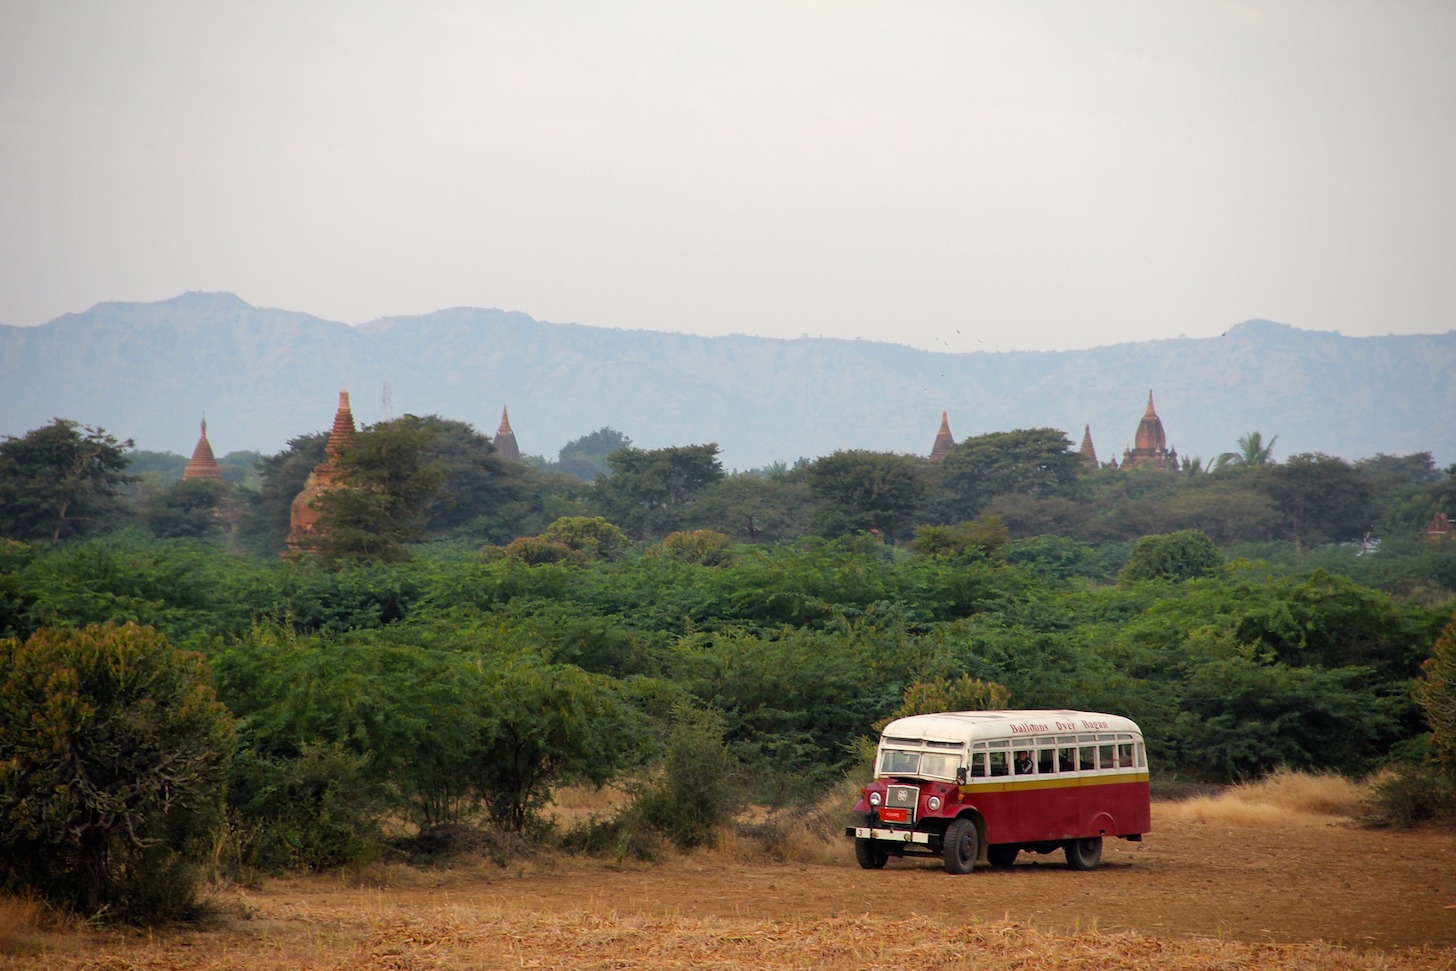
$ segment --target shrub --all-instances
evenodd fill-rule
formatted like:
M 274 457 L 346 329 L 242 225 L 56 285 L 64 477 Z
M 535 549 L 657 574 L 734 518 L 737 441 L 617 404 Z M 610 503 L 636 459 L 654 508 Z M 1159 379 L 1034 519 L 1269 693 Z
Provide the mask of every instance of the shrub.
M 223 785 L 236 740 L 231 715 L 215 698 L 208 667 L 200 655 L 174 650 L 161 633 L 128 623 L 73 629 L 42 628 L 25 640 L 0 640 L 0 883 L 86 913 L 145 923 L 183 916 L 197 908 L 198 867 L 221 820 Z
M 363 760 L 336 744 L 305 744 L 298 759 L 268 758 L 248 750 L 240 753 L 233 767 L 230 797 L 231 862 L 235 872 L 299 869 L 321 870 L 344 865 L 360 865 L 376 858 L 382 840 L 376 816 L 380 804 L 374 789 L 363 776 Z
M 521 537 L 514 540 L 504 548 L 504 554 L 521 560 L 530 565 L 561 563 L 583 565 L 588 561 L 587 554 L 581 550 L 572 548 L 564 543 L 552 541 L 543 537 Z
M 1432 755 L 1447 779 L 1456 783 L 1456 617 L 1452 617 L 1434 644 L 1431 657 L 1424 662 L 1412 690 L 1412 697 L 1422 708 L 1432 729 L 1430 743 Z
M 610 559 L 628 545 L 628 539 L 620 529 L 602 517 L 570 516 L 557 518 L 539 537 L 550 543 L 559 543 L 573 550 L 578 550 L 592 558 Z
M 1212 541 L 1199 530 L 1186 530 L 1168 534 L 1142 537 L 1134 543 L 1127 563 L 1120 575 L 1125 581 L 1153 580 L 1166 580 L 1181 581 L 1210 575 L 1222 564 L 1222 555 Z
M 1408 828 L 1426 820 L 1439 819 L 1456 820 L 1456 786 L 1436 772 L 1431 765 L 1406 764 L 1376 780 L 1372 787 L 1369 807 L 1364 820 L 1370 825 Z
M 706 529 L 671 532 L 649 551 L 653 555 L 666 556 L 686 562 L 709 566 L 731 564 L 732 539 L 724 533 Z

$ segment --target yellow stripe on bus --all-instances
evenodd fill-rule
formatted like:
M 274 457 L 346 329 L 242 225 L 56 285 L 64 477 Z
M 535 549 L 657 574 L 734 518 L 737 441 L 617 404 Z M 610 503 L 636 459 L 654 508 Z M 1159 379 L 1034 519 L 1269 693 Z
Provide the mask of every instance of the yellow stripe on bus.
M 1045 776 L 1013 780 L 1002 779 L 971 782 L 958 787 L 962 795 L 989 792 L 1023 791 L 1138 783 L 1145 783 L 1150 780 L 1147 770 L 1134 773 L 1111 775 L 1098 775 L 1063 777 Z

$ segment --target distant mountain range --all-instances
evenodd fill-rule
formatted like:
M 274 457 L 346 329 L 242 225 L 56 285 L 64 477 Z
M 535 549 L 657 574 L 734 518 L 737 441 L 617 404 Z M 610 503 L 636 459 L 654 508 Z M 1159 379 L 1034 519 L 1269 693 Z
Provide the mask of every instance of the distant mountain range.
M 944 409 L 957 440 L 990 431 L 1045 426 L 1063 429 L 1076 446 L 1088 424 L 1100 459 L 1119 457 L 1130 444 L 1152 389 L 1169 441 L 1183 455 L 1211 459 L 1251 429 L 1278 436 L 1275 458 L 1312 450 L 1352 458 L 1430 451 L 1443 466 L 1456 460 L 1456 334 L 1352 338 L 1259 320 L 1240 322 L 1219 338 L 1163 340 L 1058 352 L 938 353 L 878 342 L 813 338 L 703 337 L 541 322 L 517 311 L 459 308 L 350 326 L 297 312 L 253 307 L 230 293 L 190 293 L 156 303 L 107 303 L 34 327 L 0 326 L 0 434 L 19 435 L 58 416 L 101 427 L 146 449 L 190 454 L 204 411 L 215 452 L 251 449 L 276 453 L 292 436 L 328 429 L 339 388 L 349 388 L 356 420 L 367 424 L 383 418 L 383 387 L 389 382 L 393 415 L 440 413 L 494 435 L 505 405 L 522 451 L 554 457 L 563 444 L 605 425 L 625 433 L 641 448 L 717 441 L 727 467 L 744 469 L 851 448 L 929 454 Z

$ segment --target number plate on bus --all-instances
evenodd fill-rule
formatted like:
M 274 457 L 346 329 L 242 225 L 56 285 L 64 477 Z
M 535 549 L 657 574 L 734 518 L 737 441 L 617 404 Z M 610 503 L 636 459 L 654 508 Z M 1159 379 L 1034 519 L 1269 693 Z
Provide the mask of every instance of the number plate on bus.
M 879 809 L 879 817 L 882 821 L 903 823 L 908 822 L 909 814 L 908 809 L 902 808 L 892 808 L 887 807 Z

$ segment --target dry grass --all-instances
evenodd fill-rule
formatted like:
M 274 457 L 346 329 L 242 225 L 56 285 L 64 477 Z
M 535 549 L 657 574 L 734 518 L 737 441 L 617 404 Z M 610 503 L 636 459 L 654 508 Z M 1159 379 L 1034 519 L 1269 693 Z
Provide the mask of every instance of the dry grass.
M 0 956 L 19 956 L 36 954 L 45 949 L 48 942 L 68 937 L 76 928 L 75 921 L 50 909 L 33 897 L 22 898 L 0 897 Z
M 610 818 L 631 802 L 631 795 L 621 787 L 609 786 L 598 789 L 587 786 L 570 786 L 553 790 L 551 802 L 544 809 L 543 816 L 554 823 L 558 830 L 566 832 L 579 825 L 587 824 L 594 818 Z
M 1246 968 L 1339 971 L 1362 969 L 1450 969 L 1456 956 L 1449 950 L 1362 952 L 1325 944 L 1250 944 L 1207 938 L 1160 940 L 1129 934 L 1055 934 L 1015 921 L 949 923 L 926 917 L 891 919 L 867 916 L 777 920 L 716 917 L 624 915 L 608 910 L 531 913 L 459 902 L 406 910 L 382 898 L 345 910 L 297 907 L 285 913 L 256 912 L 249 924 L 208 936 L 192 933 L 149 935 L 86 932 L 74 948 L 50 949 L 24 961 L 0 955 L 0 968 L 45 968 L 49 971 L 144 968 L 273 971 L 304 967 L 346 969 L 568 968 L 711 969 L 901 969 L 909 967 L 974 967 L 980 971 L 1022 971 L 1120 968 L 1188 970 Z
M 1347 819 L 1356 815 L 1369 796 L 1370 782 L 1358 783 L 1333 773 L 1314 773 L 1290 770 L 1281 767 L 1262 779 L 1232 787 L 1215 796 L 1203 796 L 1159 806 L 1159 814 L 1172 818 L 1219 824 L 1262 827 L 1308 824 L 1324 825 L 1334 819 Z

